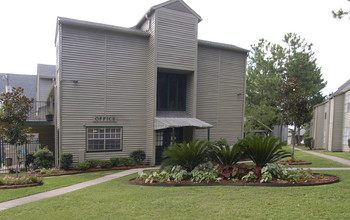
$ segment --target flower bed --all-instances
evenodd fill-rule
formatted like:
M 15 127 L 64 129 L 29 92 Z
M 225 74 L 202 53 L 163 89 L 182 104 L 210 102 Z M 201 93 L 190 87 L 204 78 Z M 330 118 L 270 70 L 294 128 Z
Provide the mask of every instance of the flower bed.
M 287 165 L 308 165 L 312 164 L 312 162 L 300 160 L 295 160 L 295 158 L 289 158 L 291 159 L 279 161 L 277 162 L 278 164 Z
M 310 169 L 306 170 L 301 169 L 293 170 L 285 166 L 273 163 L 269 163 L 262 167 L 248 166 L 244 164 L 228 165 L 224 166 L 217 165 L 213 166 L 212 163 L 206 163 L 196 167 L 192 171 L 188 171 L 180 166 L 176 166 L 161 170 L 143 171 L 138 173 L 138 178 L 129 181 L 130 183 L 135 184 L 165 186 L 184 186 L 188 185 L 192 186 L 213 185 L 240 185 L 263 186 L 298 186 L 317 185 L 338 182 L 339 178 L 335 176 L 320 174 L 313 174 Z
M 36 176 L 31 176 L 31 175 L 15 177 L 9 176 L 8 175 L 1 179 L 0 180 L 0 189 L 12 188 L 27 187 L 41 185 L 43 184 L 43 180 L 40 178 Z

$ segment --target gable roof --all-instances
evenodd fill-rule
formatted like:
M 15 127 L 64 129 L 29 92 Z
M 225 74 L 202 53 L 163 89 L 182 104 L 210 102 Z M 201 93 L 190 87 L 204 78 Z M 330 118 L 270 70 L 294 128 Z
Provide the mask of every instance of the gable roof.
M 165 2 L 151 7 L 146 13 L 135 26 L 135 28 L 140 28 L 142 25 L 147 19 L 149 17 L 153 14 L 154 11 L 160 8 L 165 8 L 177 11 L 188 13 L 194 15 L 198 20 L 199 23 L 202 19 L 196 12 L 187 5 L 184 1 L 180 0 L 170 0 Z
M 6 81 L 6 77 L 8 77 L 9 83 L 10 86 L 15 87 L 21 86 L 24 90 L 24 95 L 29 98 L 33 98 L 36 99 L 36 75 L 13 74 L 0 73 L 0 93 L 2 93 L 6 92 L 6 86 L 7 82 Z
M 336 95 L 342 92 L 344 92 L 350 89 L 350 79 L 348 80 L 342 85 L 338 88 L 338 90 L 332 95 Z

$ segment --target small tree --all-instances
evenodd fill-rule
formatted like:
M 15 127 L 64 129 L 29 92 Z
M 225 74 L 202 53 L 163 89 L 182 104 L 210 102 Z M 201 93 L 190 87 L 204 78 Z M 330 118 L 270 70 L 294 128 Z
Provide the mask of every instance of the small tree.
M 0 115 L 0 134 L 5 142 L 15 146 L 15 150 L 17 158 L 16 171 L 16 176 L 18 176 L 18 153 L 17 146 L 26 143 L 27 139 L 27 133 L 29 133 L 32 128 L 25 126 L 26 121 L 29 113 L 32 108 L 33 98 L 27 98 L 23 93 L 23 88 L 19 87 L 13 87 L 12 92 L 1 93 L 2 97 L 0 99 L 2 103 L 2 112 Z

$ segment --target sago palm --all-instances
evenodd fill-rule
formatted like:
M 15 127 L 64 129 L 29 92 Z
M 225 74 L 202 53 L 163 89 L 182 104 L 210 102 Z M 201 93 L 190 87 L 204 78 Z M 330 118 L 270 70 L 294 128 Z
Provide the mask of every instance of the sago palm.
M 191 171 L 197 166 L 208 161 L 208 150 L 207 141 L 204 140 L 200 141 L 196 140 L 196 141 L 186 143 L 186 142 L 170 145 L 164 152 L 162 157 L 166 159 L 162 163 L 162 167 L 179 165 L 188 171 Z
M 257 165 L 255 166 L 262 167 L 266 165 L 264 164 L 275 162 L 287 157 L 291 157 L 291 153 L 284 150 L 282 150 L 283 142 L 281 143 L 277 143 L 279 139 L 280 138 L 275 138 L 271 136 L 269 136 L 265 138 L 261 136 L 255 136 L 251 137 L 247 137 L 240 141 L 239 144 L 241 144 L 244 148 L 245 152 L 249 155 L 250 159 Z

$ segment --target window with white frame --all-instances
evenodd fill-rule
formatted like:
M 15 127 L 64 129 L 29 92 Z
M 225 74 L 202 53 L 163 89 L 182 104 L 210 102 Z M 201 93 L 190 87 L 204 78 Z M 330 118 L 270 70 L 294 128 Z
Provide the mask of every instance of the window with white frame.
M 163 146 L 163 131 L 157 131 L 156 134 L 156 145 L 159 146 Z
M 344 128 L 343 137 L 343 145 L 347 145 L 348 143 L 349 136 L 349 132 L 350 128 L 349 127 L 345 127 L 347 128 Z
M 347 94 L 345 97 L 345 103 L 344 112 L 349 112 L 350 110 L 350 94 Z
M 107 151 L 122 150 L 122 128 L 120 127 L 90 127 L 88 128 L 87 129 L 87 151 Z

